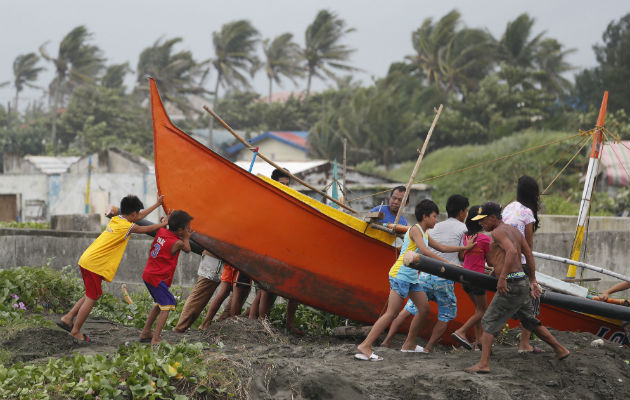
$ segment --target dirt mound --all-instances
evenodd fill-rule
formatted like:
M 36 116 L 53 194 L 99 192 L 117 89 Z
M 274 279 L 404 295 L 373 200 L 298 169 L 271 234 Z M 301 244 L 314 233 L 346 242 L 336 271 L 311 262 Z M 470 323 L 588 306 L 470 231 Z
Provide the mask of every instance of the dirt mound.
M 592 347 L 590 342 L 597 337 L 590 334 L 553 331 L 554 335 L 573 353 L 565 361 L 555 361 L 552 349 L 540 341 L 534 343 L 546 351 L 541 354 L 517 354 L 518 330 L 507 333 L 493 348 L 490 375 L 471 375 L 462 371 L 479 360 L 480 353 L 440 346 L 430 354 L 401 353 L 399 349 L 403 339 L 401 335 L 395 338 L 393 348 L 374 348 L 385 359 L 380 362 L 364 362 L 355 360 L 357 339 L 288 335 L 272 328 L 268 323 L 237 318 L 213 324 L 207 332 L 192 331 L 182 335 L 165 331 L 163 338 L 172 343 L 183 340 L 208 343 L 208 356 L 229 364 L 235 369 L 243 396 L 252 399 L 459 399 L 465 400 L 488 399 L 574 399 L 627 398 L 630 391 L 630 349 L 606 341 L 602 347 Z M 119 346 L 138 341 L 139 331 L 102 320 L 89 319 L 84 329 L 96 342 L 87 346 L 73 341 L 66 332 L 56 328 L 40 328 L 22 332 L 0 343 L 0 347 L 11 352 L 14 361 L 26 361 L 46 357 L 58 357 L 76 351 L 84 353 L 112 353 Z

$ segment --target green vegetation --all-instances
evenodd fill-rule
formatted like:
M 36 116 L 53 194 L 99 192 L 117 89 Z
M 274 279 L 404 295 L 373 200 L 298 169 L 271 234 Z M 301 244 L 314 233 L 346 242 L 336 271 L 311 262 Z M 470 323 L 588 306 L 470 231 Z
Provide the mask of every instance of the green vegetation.
M 31 229 L 50 229 L 50 222 L 28 222 L 4 221 L 0 221 L 0 227 L 5 228 L 10 228 Z
M 300 304 L 296 312 L 295 321 L 295 327 L 310 335 L 321 336 L 328 336 L 332 334 L 333 329 L 341 325 L 356 324 L 355 322 L 347 320 L 342 317 L 319 310 Z M 286 302 L 275 304 L 270 313 L 269 319 L 272 325 L 278 328 L 284 328 L 286 319 Z

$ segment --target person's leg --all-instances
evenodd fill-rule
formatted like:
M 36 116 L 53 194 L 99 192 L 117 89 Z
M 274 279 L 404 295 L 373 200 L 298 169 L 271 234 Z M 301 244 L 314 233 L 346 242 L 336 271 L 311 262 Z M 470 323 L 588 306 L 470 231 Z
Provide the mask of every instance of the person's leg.
M 218 291 L 215 297 L 211 300 L 208 311 L 203 322 L 199 328 L 203 330 L 207 329 L 215 316 L 224 300 L 227 298 L 231 290 L 231 284 L 225 282 L 221 282 L 218 288 Z
M 77 301 L 73 307 L 68 313 L 61 317 L 61 321 L 68 326 L 72 326 L 74 318 L 76 317 L 79 311 L 79 310 L 86 298 L 86 296 L 84 296 L 79 300 Z
M 251 289 L 251 286 L 242 286 L 237 283 L 233 289 L 233 293 L 230 311 L 230 317 L 239 316 L 241 313 L 243 305 L 244 304 Z
M 401 350 L 415 350 L 417 345 L 416 339 L 422 324 L 429 312 L 429 306 L 427 297 L 425 293 L 420 291 L 409 292 L 409 296 L 418 310 L 417 314 L 413 318 L 406 339 L 402 346 Z
M 483 331 L 481 324 L 481 320 L 487 309 L 487 298 L 485 294 L 484 295 L 476 296 L 476 300 L 475 305 L 476 313 L 479 312 L 480 314 L 479 320 L 477 322 L 474 326 L 475 334 L 475 340 L 474 344 L 476 348 L 479 343 L 480 343 Z
M 398 331 L 401 325 L 405 322 L 408 317 L 412 315 L 406 309 L 402 309 L 398 314 L 396 318 L 391 323 L 389 328 L 388 333 L 385 339 L 381 344 L 382 347 L 391 347 L 391 342 L 393 338 Z
M 521 351 L 525 351 L 529 352 L 534 350 L 534 349 L 530 342 L 532 332 L 528 330 L 521 326 L 521 334 L 520 341 L 518 346 L 518 350 Z
M 174 329 L 175 332 L 182 333 L 186 331 L 195 321 L 199 316 L 209 301 L 220 283 L 200 276 L 197 281 L 192 291 L 188 297 L 183 308 L 176 326 Z
M 249 308 L 249 313 L 248 315 L 249 319 L 257 319 L 259 315 L 259 306 L 262 293 L 262 289 L 258 289 L 258 290 L 252 303 Z
M 152 333 L 152 326 L 155 320 L 160 312 L 160 307 L 156 304 L 150 311 L 148 315 L 147 320 L 143 329 L 140 334 L 140 339 L 145 339 L 152 338 L 153 334 Z
M 75 338 L 80 340 L 84 340 L 84 336 L 80 331 L 82 326 L 86 320 L 93 307 L 96 302 L 96 299 L 93 299 L 86 296 L 77 313 L 75 322 L 71 331 L 69 334 Z
M 481 357 L 480 361 L 476 364 L 472 366 L 465 369 L 466 372 L 473 373 L 481 372 L 484 373 L 490 372 L 490 358 L 492 347 L 495 337 L 487 332 L 482 333 L 481 342 L 482 346 L 481 353 Z
M 296 327 L 295 326 L 295 317 L 296 313 L 299 303 L 298 301 L 291 299 L 287 299 L 287 309 L 286 324 L 289 330 L 298 335 L 304 335 L 304 332 Z
M 261 319 L 270 317 L 269 316 L 272 301 L 271 303 L 272 294 L 270 292 L 261 289 L 259 292 L 261 294 L 259 306 L 259 316 Z M 287 312 L 288 314 L 288 309 Z
M 475 308 L 474 314 L 458 329 L 453 333 L 460 337 L 466 339 L 466 333 L 470 328 L 474 328 L 475 332 L 475 344 L 479 341 L 481 337 L 481 327 L 480 323 L 483 316 L 485 312 L 487 307 L 485 294 L 483 295 L 476 295 L 471 293 L 467 293 L 473 304 Z
M 435 324 L 433 328 L 432 333 L 427 343 L 424 347 L 426 352 L 430 352 L 437 342 L 439 341 L 446 330 L 449 322 L 438 320 Z
M 157 344 L 161 342 L 161 332 L 167 320 L 168 316 L 170 310 L 166 309 L 168 310 L 159 310 L 159 315 L 157 318 L 156 326 L 151 343 L 152 344 Z
M 222 312 L 216 320 L 217 321 L 222 321 L 227 319 L 230 318 L 232 309 L 231 308 L 234 296 L 233 289 L 232 287 L 232 291 L 225 304 Z
M 549 331 L 546 327 L 540 325 L 533 330 L 540 339 L 544 341 L 552 347 L 556 353 L 556 359 L 562 360 L 570 355 L 570 351 L 565 347 L 561 345 Z
M 372 352 L 372 345 L 385 330 L 396 316 L 402 306 L 404 298 L 403 298 L 394 290 L 390 290 L 386 312 L 378 318 L 379 319 L 375 322 L 367 336 L 362 343 L 357 346 L 359 351 L 366 356 L 371 356 Z

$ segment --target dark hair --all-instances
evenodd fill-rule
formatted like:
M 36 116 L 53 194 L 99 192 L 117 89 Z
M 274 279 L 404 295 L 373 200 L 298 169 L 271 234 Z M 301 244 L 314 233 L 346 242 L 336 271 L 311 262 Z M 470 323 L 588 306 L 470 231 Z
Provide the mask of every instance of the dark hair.
M 180 210 L 174 210 L 170 215 L 168 219 L 168 227 L 170 231 L 174 232 L 187 226 L 193 218 L 187 212 Z
M 270 178 L 276 181 L 280 181 L 278 180 L 283 177 L 291 179 L 290 178 L 290 176 L 288 174 L 288 170 L 279 169 L 275 169 L 272 173 Z
M 518 179 L 517 190 L 517 201 L 527 207 L 531 210 L 535 219 L 533 228 L 535 232 L 538 229 L 539 225 L 538 213 L 540 201 L 540 191 L 539 186 L 535 179 L 527 175 L 523 175 Z
M 393 188 L 390 194 L 390 197 L 397 191 L 405 192 L 406 191 L 406 187 L 401 185 Z
M 480 210 L 478 208 L 478 214 L 482 214 L 488 216 L 494 215 L 495 216 L 500 220 L 502 220 L 502 209 L 500 205 L 498 203 L 494 202 L 486 202 L 481 205 Z
M 141 211 L 144 207 L 142 202 L 137 196 L 133 195 L 127 195 L 121 200 L 120 205 L 119 211 L 121 215 L 127 215 L 132 213 Z
M 466 235 L 473 235 L 479 233 L 482 229 L 482 228 L 478 221 L 472 221 L 472 218 L 480 214 L 478 213 L 480 206 L 478 205 L 470 206 L 465 223 L 467 230 Z
M 421 222 L 424 216 L 430 216 L 434 212 L 439 215 L 439 209 L 436 203 L 428 199 L 424 199 L 417 204 L 415 208 L 415 216 L 418 222 Z
M 458 194 L 454 194 L 449 197 L 446 203 L 446 207 L 447 213 L 449 218 L 456 218 L 460 211 L 464 211 L 469 205 L 469 201 L 467 197 Z

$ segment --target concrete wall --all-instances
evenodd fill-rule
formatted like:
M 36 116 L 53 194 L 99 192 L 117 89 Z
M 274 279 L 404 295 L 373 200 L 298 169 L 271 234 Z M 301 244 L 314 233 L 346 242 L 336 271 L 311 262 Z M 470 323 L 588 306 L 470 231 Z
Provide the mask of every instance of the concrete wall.
M 21 266 L 35 266 L 44 265 L 49 259 L 51 267 L 60 269 L 67 265 L 72 266 L 78 274 L 77 262 L 83 252 L 94 240 L 100 234 L 94 233 L 42 230 L 8 229 L 0 229 L 0 268 L 5 269 Z M 132 235 L 113 283 L 103 284 L 104 290 L 118 294 L 122 283 L 126 283 L 131 289 L 144 287 L 141 277 L 152 241 L 150 237 L 143 235 Z M 193 253 L 181 253 L 173 284 L 190 287 L 196 282 L 200 256 Z
M 0 268 L 10 268 L 27 265 L 44 265 L 49 258 L 52 267 L 59 269 L 67 265 L 75 267 L 79 257 L 98 235 L 97 233 L 67 232 L 44 230 L 0 229 Z M 590 235 L 588 240 L 585 261 L 630 277 L 630 232 L 595 232 Z M 130 241 L 114 281 L 104 286 L 108 291 L 118 293 L 121 283 L 126 283 L 130 286 L 142 286 L 141 276 L 148 254 L 152 239 L 146 236 L 134 235 Z M 534 243 L 534 249 L 539 252 L 566 257 L 569 253 L 574 236 L 569 233 L 558 234 L 536 233 Z M 194 253 L 181 254 L 174 281 L 175 285 L 191 287 L 197 279 L 196 273 L 200 257 Z M 537 268 L 542 272 L 562 279 L 566 274 L 566 265 L 550 261 L 537 259 Z M 602 290 L 619 281 L 611 277 L 584 270 L 584 277 L 598 277 L 603 279 L 598 282 L 589 282 L 586 286 Z M 630 291 L 626 291 L 625 295 L 630 298 Z
M 577 216 L 553 215 L 540 215 L 540 228 L 536 233 L 551 233 L 568 232 L 575 233 L 577 222 Z M 622 232 L 630 232 L 630 218 L 626 217 L 612 217 L 592 216 L 588 226 L 589 232 L 601 231 Z

